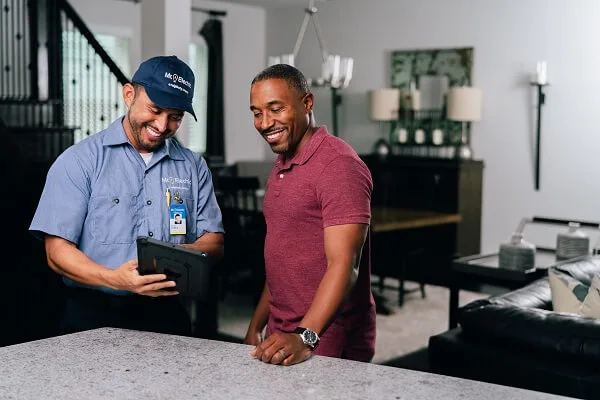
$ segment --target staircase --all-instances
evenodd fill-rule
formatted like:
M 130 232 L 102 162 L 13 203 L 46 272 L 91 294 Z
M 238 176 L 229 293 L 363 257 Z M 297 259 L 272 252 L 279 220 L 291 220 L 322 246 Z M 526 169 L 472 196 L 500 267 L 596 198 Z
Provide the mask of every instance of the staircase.
M 0 138 L 3 144 L 0 148 L 0 169 L 5 175 L 0 190 L 0 207 L 10 222 L 4 229 L 1 239 L 3 281 L 8 283 L 0 294 L 0 346 L 52 336 L 58 333 L 58 319 L 62 305 L 64 289 L 59 277 L 47 267 L 43 243 L 28 233 L 28 227 L 38 202 L 49 166 L 67 148 L 79 140 L 102 129 L 124 112 L 120 94 L 122 85 L 129 81 L 102 47 L 81 18 L 66 0 L 0 0 Z M 26 248 L 26 252 L 14 250 L 19 247 Z
M 39 163 L 48 163 L 53 161 L 61 152 L 74 143 L 76 128 L 64 124 L 57 121 L 53 114 L 53 110 L 59 110 L 63 108 L 62 101 L 57 99 L 49 100 L 38 100 L 2 98 L 0 102 L 0 120 L 4 121 L 13 142 L 17 145 L 21 152 L 30 162 Z
M 0 21 L 0 118 L 9 129 L 13 140 L 30 160 L 47 162 L 53 160 L 77 139 L 81 139 L 100 130 L 124 112 L 120 98 L 121 86 L 129 81 L 99 43 L 79 15 L 66 0 L 0 0 L 2 4 Z

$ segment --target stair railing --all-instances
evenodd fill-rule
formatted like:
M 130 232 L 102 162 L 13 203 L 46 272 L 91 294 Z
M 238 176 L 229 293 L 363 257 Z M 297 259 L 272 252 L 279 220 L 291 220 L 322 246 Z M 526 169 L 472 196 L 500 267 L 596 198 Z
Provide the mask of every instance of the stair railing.
M 67 126 L 75 129 L 75 142 L 104 128 L 125 111 L 121 96 L 121 88 L 129 80 L 105 50 L 77 12 L 66 0 L 0 0 L 0 116 L 10 125 L 17 124 L 20 128 L 26 125 L 55 128 Z M 36 116 L 29 121 L 21 121 L 31 115 Z
M 60 25 L 62 29 L 61 48 L 62 60 L 77 60 L 66 65 L 63 61 L 61 74 L 62 92 L 65 124 L 78 127 L 75 142 L 105 128 L 111 122 L 124 113 L 125 107 L 122 100 L 121 89 L 129 80 L 103 48 L 79 15 L 66 0 L 60 0 Z M 67 42 L 69 46 L 63 46 Z

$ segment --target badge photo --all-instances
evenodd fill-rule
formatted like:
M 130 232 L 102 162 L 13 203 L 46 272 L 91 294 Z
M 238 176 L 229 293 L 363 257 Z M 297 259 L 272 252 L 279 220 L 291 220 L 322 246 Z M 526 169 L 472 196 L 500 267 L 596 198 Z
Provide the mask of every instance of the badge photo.
M 170 234 L 173 235 L 186 234 L 186 208 L 184 204 L 171 204 L 169 208 L 170 220 Z

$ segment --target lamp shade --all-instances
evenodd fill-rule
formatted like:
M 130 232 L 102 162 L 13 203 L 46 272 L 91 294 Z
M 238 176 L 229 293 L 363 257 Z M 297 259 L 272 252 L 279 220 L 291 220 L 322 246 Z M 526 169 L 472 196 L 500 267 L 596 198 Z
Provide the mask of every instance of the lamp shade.
M 472 87 L 451 87 L 448 92 L 448 103 L 447 116 L 449 120 L 460 121 L 478 121 L 481 119 L 482 101 L 482 93 L 481 89 Z
M 396 120 L 398 117 L 398 112 L 400 101 L 400 89 L 394 88 L 385 88 L 370 91 L 370 116 L 372 120 L 379 121 L 387 121 Z

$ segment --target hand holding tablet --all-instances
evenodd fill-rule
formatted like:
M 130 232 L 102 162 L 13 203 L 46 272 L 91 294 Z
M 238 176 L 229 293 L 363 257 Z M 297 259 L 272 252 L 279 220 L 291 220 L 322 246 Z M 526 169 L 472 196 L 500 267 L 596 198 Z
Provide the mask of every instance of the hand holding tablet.
M 207 253 L 194 250 L 170 243 L 146 237 L 137 237 L 138 259 L 138 270 L 140 275 L 155 274 L 165 274 L 168 280 L 174 281 L 177 285 L 172 289 L 179 292 L 181 296 L 202 300 L 209 298 L 212 272 L 212 263 L 210 257 Z

